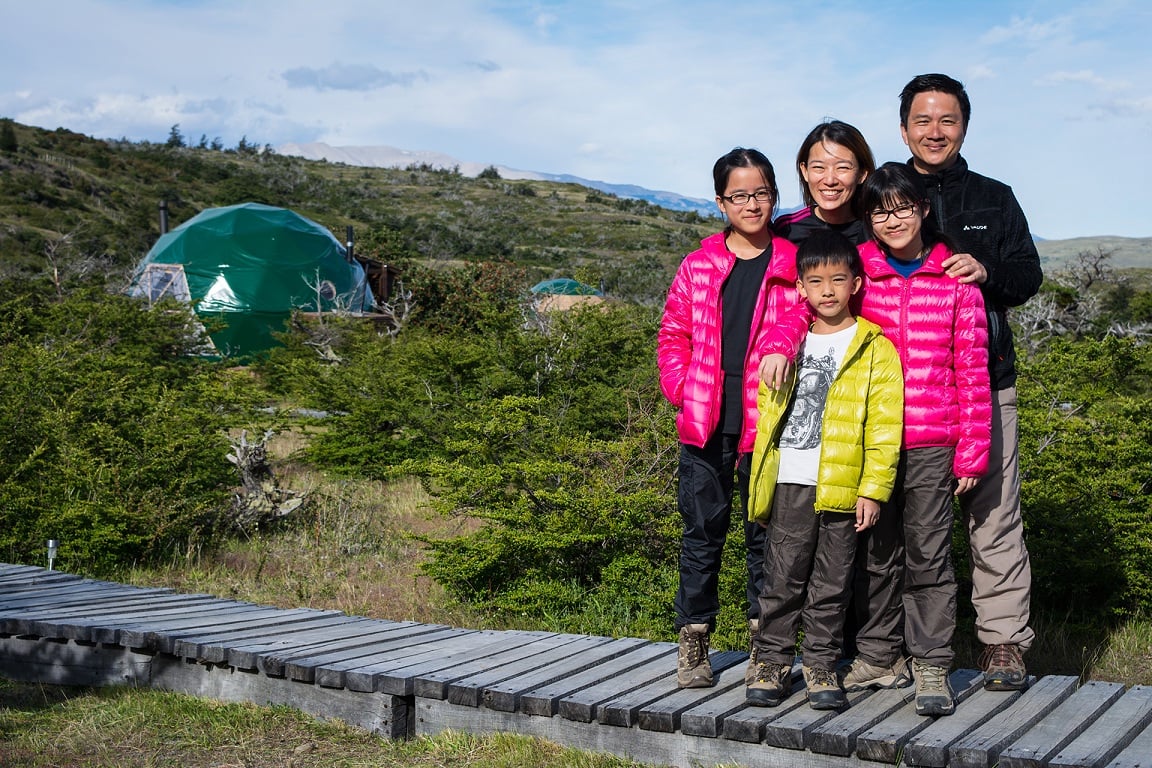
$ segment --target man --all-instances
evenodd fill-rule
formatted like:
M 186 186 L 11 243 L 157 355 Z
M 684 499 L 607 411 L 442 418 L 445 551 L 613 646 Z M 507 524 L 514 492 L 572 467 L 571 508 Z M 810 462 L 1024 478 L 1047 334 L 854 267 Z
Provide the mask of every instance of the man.
M 956 254 L 942 264 L 951 276 L 980 286 L 988 315 L 989 360 L 992 395 L 992 440 L 988 474 L 970 491 L 959 497 L 970 538 L 973 590 L 972 599 L 977 615 L 977 638 L 986 646 L 980 658 L 985 688 L 992 690 L 1022 690 L 1028 683 L 1023 656 L 1035 637 L 1029 625 L 1031 581 L 1029 557 L 1024 541 L 1020 502 L 1015 354 L 1006 308 L 1020 306 L 1039 291 L 1042 280 L 1040 261 L 1024 215 L 1010 187 L 971 171 L 961 153 L 972 108 L 963 84 L 941 73 L 913 77 L 900 94 L 901 135 L 912 155 L 909 165 L 920 174 L 931 210 L 930 223 L 954 241 Z

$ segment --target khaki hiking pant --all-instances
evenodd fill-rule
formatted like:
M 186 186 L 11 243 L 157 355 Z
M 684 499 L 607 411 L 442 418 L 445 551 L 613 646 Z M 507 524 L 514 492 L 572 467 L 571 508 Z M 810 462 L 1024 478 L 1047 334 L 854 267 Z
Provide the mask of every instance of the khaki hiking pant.
M 972 566 L 972 602 L 977 613 L 976 626 L 977 639 L 984 644 L 1016 644 L 1025 652 L 1031 645 L 1035 635 L 1029 625 L 1030 615 L 1031 573 L 1029 556 L 1025 545 L 1020 502 L 1020 481 L 1018 452 L 1017 391 L 1014 387 L 992 392 L 992 438 L 988 472 L 972 491 L 960 497 L 960 506 L 968 528 Z

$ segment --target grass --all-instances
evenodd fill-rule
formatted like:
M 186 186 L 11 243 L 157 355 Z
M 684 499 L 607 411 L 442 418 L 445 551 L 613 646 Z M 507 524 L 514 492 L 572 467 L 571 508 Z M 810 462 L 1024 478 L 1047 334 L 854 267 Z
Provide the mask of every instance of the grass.
M 385 768 L 396 766 L 419 768 L 505 768 L 546 765 L 564 768 L 637 768 L 643 764 L 613 756 L 577 751 L 540 739 L 509 734 L 477 736 L 452 731 L 405 741 L 387 741 L 337 722 L 319 722 L 289 707 L 260 707 L 249 704 L 225 704 L 178 694 L 120 688 L 93 690 L 15 684 L 0 680 L 0 762 L 6 768 L 60 767 L 65 768 Z

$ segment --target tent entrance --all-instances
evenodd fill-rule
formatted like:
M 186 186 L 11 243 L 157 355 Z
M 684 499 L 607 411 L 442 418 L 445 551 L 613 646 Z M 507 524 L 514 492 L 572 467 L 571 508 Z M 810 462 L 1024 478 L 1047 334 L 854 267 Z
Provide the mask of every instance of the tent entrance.
M 153 263 L 146 266 L 133 287 L 132 295 L 147 298 L 150 306 L 164 298 L 172 298 L 185 303 L 191 303 L 191 296 L 183 264 L 165 264 Z

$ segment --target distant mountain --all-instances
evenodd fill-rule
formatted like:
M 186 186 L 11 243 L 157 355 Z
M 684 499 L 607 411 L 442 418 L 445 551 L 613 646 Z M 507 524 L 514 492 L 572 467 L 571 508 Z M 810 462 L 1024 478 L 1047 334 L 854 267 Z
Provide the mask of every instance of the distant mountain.
M 1055 240 L 1037 240 L 1036 244 L 1044 270 L 1061 269 L 1071 262 L 1082 252 L 1094 253 L 1099 249 L 1111 254 L 1111 266 L 1119 268 L 1152 268 L 1152 238 L 1133 238 L 1110 236 L 1097 236 Z
M 402 168 L 415 164 L 447 169 L 456 168 L 465 176 L 474 177 L 493 164 L 459 160 L 443 153 L 410 151 L 388 146 L 335 147 L 324 143 L 288 143 L 275 148 L 278 154 L 364 167 Z M 586 179 L 568 174 L 554 174 L 516 169 L 494 165 L 502 178 L 512 180 L 534 180 L 577 184 L 622 198 L 643 200 L 666 209 L 680 211 L 694 211 L 704 217 L 714 217 L 718 215 L 714 201 L 690 197 L 667 191 L 656 191 L 629 184 L 616 184 Z

